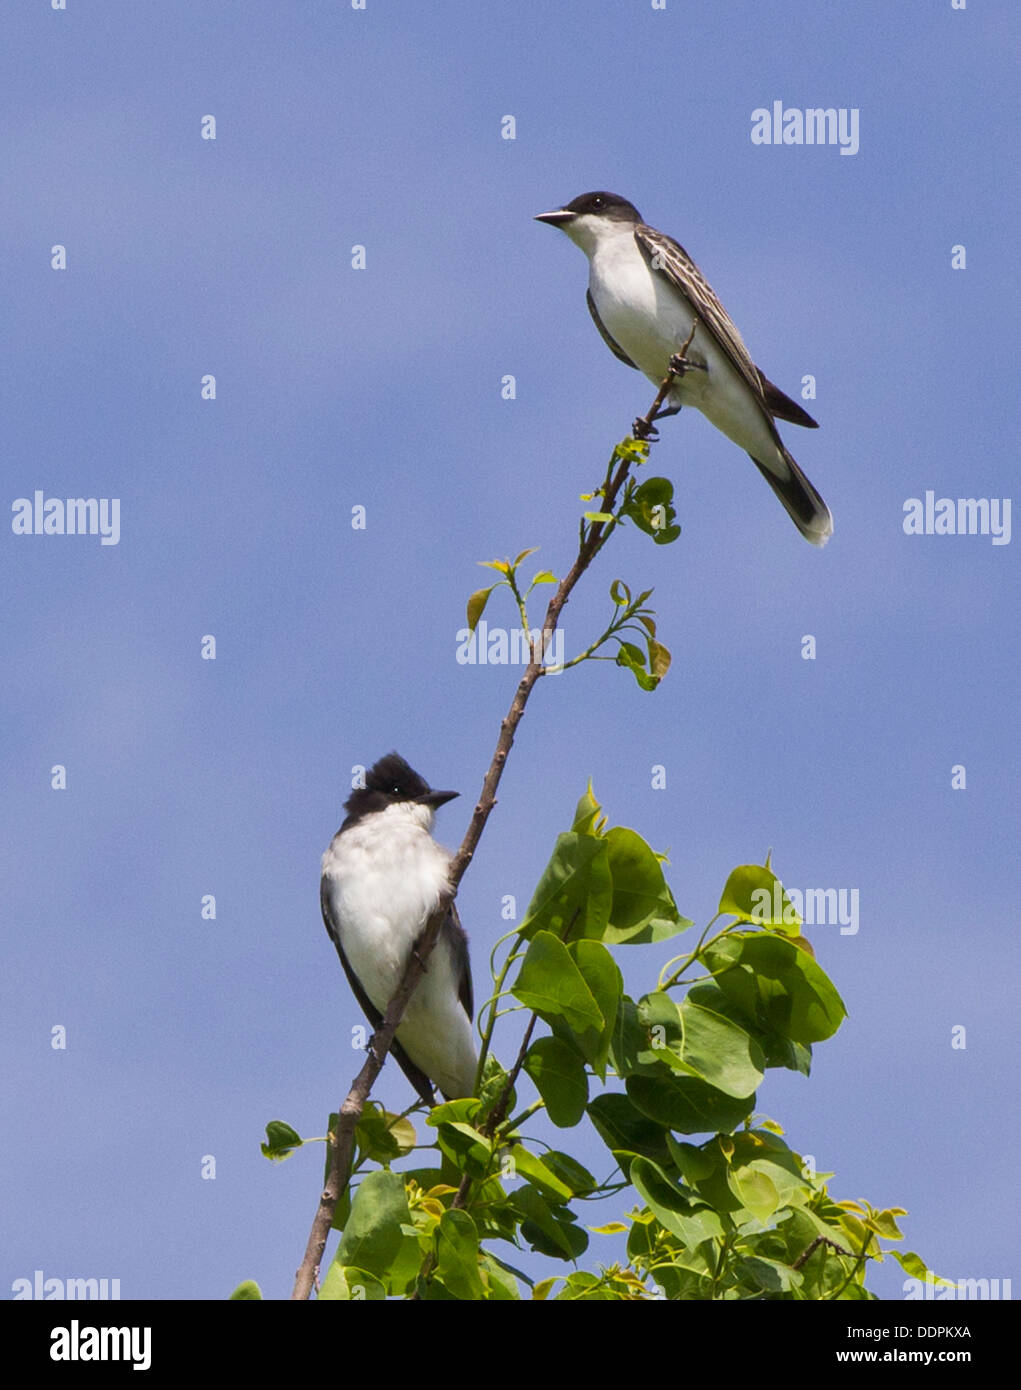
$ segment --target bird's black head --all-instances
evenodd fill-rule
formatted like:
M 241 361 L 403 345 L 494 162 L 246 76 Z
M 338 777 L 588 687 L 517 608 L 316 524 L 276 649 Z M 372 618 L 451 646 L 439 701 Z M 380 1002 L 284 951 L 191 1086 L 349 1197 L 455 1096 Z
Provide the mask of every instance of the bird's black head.
M 538 215 L 535 219 L 557 226 L 563 227 L 581 217 L 594 216 L 609 220 L 638 223 L 643 220 L 637 209 L 628 200 L 607 191 L 595 191 L 578 196 L 562 208 L 551 212 Z
M 344 823 L 345 827 L 367 815 L 383 810 L 396 803 L 414 803 L 434 809 L 460 794 L 455 791 L 440 791 L 431 789 L 426 781 L 396 752 L 391 752 L 380 759 L 365 773 L 365 787 L 356 789 L 344 804 L 348 815 Z

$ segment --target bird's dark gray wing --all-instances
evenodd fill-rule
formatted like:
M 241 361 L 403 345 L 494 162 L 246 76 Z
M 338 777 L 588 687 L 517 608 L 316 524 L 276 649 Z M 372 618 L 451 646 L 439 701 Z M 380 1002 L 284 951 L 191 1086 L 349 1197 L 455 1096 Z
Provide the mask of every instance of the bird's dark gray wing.
M 620 361 L 636 370 L 640 370 L 625 352 L 618 345 L 607 330 L 601 320 L 595 306 L 591 293 L 587 289 L 586 294 L 586 301 L 592 318 L 602 338 L 611 351 Z
M 736 327 L 701 272 L 681 245 L 670 237 L 640 222 L 634 232 L 637 244 L 652 270 L 665 276 L 689 301 L 702 326 L 713 336 L 758 401 L 770 422 L 772 418 L 765 396 L 761 378 Z
M 441 939 L 445 938 L 451 950 L 455 977 L 458 987 L 458 997 L 470 1020 L 474 1017 L 473 990 L 467 936 L 461 924 L 455 904 L 451 903 L 447 918 L 441 930 Z
M 353 993 L 374 1030 L 378 1029 L 383 1020 L 383 1016 L 369 998 L 352 968 L 343 949 L 339 930 L 333 918 L 325 877 L 321 881 L 321 910 L 325 926 L 334 944 Z M 411 1060 L 395 1037 L 391 1044 L 390 1050 L 407 1078 L 426 1104 L 431 1107 L 435 1102 L 435 1094 L 431 1081 Z

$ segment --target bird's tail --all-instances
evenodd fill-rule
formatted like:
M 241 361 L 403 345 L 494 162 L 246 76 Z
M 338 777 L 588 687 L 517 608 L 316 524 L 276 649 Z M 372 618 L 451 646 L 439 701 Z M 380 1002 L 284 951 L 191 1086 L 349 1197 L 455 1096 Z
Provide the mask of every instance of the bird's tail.
M 754 457 L 750 456 L 803 536 L 816 547 L 825 545 L 833 530 L 832 516 L 825 502 L 786 449 L 781 445 L 782 455 L 786 468 L 782 473 L 778 471 L 779 461 L 771 468 Z

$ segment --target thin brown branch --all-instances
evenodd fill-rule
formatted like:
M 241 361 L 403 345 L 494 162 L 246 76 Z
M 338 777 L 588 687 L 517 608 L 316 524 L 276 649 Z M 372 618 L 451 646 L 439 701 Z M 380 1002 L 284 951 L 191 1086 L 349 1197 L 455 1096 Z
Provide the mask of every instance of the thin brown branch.
M 684 373 L 684 364 L 687 351 L 693 340 L 699 321 L 696 316 L 693 321 L 688 337 L 678 352 L 671 360 L 668 372 L 661 383 L 656 397 L 650 409 L 645 416 L 636 420 L 635 425 L 640 427 L 634 431 L 639 438 L 648 439 L 653 430 L 655 419 L 660 408 L 673 385 L 675 378 Z
M 829 1246 L 842 1255 L 850 1257 L 852 1252 L 846 1250 L 836 1242 L 824 1236 L 817 1236 L 795 1261 L 791 1267 L 795 1270 L 800 1270 L 817 1248 L 825 1245 Z
M 473 857 L 494 806 L 504 767 L 532 690 L 543 671 L 542 661 L 572 591 L 604 543 L 611 523 L 592 520 L 584 530 L 575 561 L 548 604 L 540 639 L 532 644 L 531 659 L 517 687 L 511 705 L 501 723 L 499 737 L 465 836 L 450 865 L 449 892 L 440 900 L 408 962 L 402 981 L 370 1043 L 367 1059 L 340 1108 L 336 1130 L 328 1139 L 330 1158 L 328 1174 L 290 1299 L 307 1300 L 314 1289 L 337 1203 L 348 1183 L 353 1155 L 355 1129 L 373 1085 L 380 1072 L 409 999 L 420 978 L 460 882 Z M 630 460 L 623 458 L 613 470 L 614 454 L 603 486 L 601 511 L 611 512 L 630 470 Z M 645 420 L 650 425 L 679 372 L 671 367 Z M 697 319 L 680 356 L 686 351 L 694 335 Z

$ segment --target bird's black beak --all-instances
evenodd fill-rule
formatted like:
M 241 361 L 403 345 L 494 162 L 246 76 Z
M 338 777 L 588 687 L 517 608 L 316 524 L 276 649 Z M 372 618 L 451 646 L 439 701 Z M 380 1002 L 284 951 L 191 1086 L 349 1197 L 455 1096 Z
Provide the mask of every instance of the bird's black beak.
M 415 799 L 420 803 L 435 809 L 460 795 L 458 791 L 442 790 L 430 790 Z
M 558 227 L 562 227 L 571 221 L 576 217 L 576 213 L 567 209 L 561 209 L 536 215 L 533 220 L 540 221 Z

